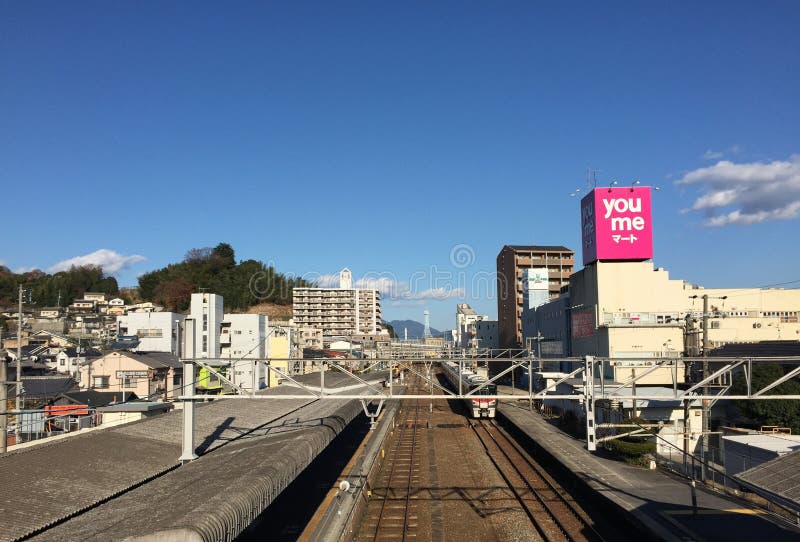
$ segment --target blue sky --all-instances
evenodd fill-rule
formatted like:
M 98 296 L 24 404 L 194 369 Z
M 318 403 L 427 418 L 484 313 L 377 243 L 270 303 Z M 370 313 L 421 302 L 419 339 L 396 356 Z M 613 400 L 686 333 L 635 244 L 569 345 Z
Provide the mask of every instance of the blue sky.
M 452 327 L 456 302 L 469 302 L 482 313 L 497 314 L 493 292 L 474 292 L 494 270 L 496 254 L 504 244 L 561 244 L 580 250 L 579 204 L 569 193 L 586 186 L 587 168 L 597 168 L 598 185 L 637 180 L 662 188 L 653 198 L 655 262 L 676 277 L 709 286 L 756 286 L 800 280 L 796 243 L 800 202 L 800 72 L 798 68 L 800 4 L 796 2 L 356 2 L 189 2 L 4 2 L 0 10 L 0 168 L 6 229 L 0 259 L 10 269 L 50 268 L 78 256 L 105 263 L 125 285 L 135 284 L 138 273 L 181 259 L 188 248 L 231 242 L 240 257 L 271 261 L 284 273 L 329 275 L 348 265 L 356 277 L 379 278 L 399 299 L 384 301 L 384 317 L 421 319 L 424 308 L 431 310 L 434 328 Z M 467 257 L 458 267 L 450 261 L 455 252 Z

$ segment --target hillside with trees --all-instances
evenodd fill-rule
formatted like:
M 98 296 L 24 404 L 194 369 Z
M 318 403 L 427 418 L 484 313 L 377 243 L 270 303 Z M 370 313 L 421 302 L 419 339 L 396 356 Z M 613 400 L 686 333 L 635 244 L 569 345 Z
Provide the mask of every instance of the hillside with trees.
M 184 311 L 189 307 L 191 293 L 204 289 L 224 297 L 226 309 L 243 311 L 256 304 L 265 303 L 280 305 L 292 304 L 292 288 L 312 286 L 309 282 L 302 279 L 289 277 L 276 271 L 273 267 L 253 259 L 236 262 L 234 249 L 228 243 L 221 243 L 213 248 L 197 248 L 189 250 L 182 261 L 144 274 L 139 277 L 139 295 L 142 299 L 163 305 L 167 310 Z
M 0 307 L 15 307 L 17 301 L 19 284 L 27 290 L 25 300 L 28 306 L 28 299 L 34 306 L 43 307 L 67 306 L 77 299 L 81 299 L 85 292 L 100 292 L 115 296 L 120 295 L 116 278 L 105 275 L 100 267 L 89 265 L 85 266 L 73 267 L 66 271 L 49 274 L 39 270 L 35 270 L 23 273 L 14 273 L 4 266 L 0 266 Z

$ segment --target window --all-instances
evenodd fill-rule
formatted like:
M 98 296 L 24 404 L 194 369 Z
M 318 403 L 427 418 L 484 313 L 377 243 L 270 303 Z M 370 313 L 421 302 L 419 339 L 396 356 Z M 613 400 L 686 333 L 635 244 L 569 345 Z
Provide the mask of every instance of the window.
M 60 366 L 65 366 L 66 364 L 66 360 L 62 358 L 60 361 Z
M 125 388 L 133 388 L 137 387 L 137 379 L 132 377 L 124 377 L 122 380 L 122 387 Z
M 207 331 L 208 329 L 208 316 L 207 314 L 203 314 L 203 318 L 202 323 L 203 324 L 202 331 Z
M 207 352 L 208 348 L 208 338 L 207 336 L 203 336 L 202 339 L 202 352 Z
M 144 328 L 142 329 L 137 329 L 136 335 L 140 338 L 163 338 L 163 330 L 159 328 Z
M 109 388 L 109 382 L 110 376 L 94 376 L 92 380 L 92 387 L 98 389 L 105 389 Z
M 181 386 L 182 384 L 182 374 L 174 374 L 173 377 L 172 382 L 173 386 Z

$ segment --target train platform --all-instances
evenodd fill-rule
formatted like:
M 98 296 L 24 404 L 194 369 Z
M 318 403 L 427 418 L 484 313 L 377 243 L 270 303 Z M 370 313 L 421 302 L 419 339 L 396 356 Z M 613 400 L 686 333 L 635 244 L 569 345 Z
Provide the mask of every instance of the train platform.
M 711 542 L 717 540 L 731 541 L 760 539 L 772 542 L 800 540 L 800 529 L 783 523 L 759 509 L 700 487 L 693 488 L 687 480 L 660 471 L 638 468 L 619 461 L 601 457 L 586 450 L 585 442 L 572 438 L 549 423 L 536 412 L 530 412 L 527 401 L 504 401 L 499 408 L 499 415 L 527 436 L 547 455 L 576 477 L 579 481 L 605 499 L 613 507 L 629 513 L 635 525 L 650 533 L 649 539 L 658 539 L 670 542 L 681 541 Z

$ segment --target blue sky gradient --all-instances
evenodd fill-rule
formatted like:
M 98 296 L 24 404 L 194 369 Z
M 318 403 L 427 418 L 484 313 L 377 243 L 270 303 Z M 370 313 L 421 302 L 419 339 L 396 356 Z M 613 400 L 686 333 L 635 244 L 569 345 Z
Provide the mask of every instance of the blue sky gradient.
M 799 280 L 797 211 L 791 204 L 800 200 L 800 107 L 799 33 L 800 5 L 796 2 L 434 2 L 289 2 L 142 2 L 5 2 L 0 9 L 0 168 L 6 228 L 0 260 L 11 269 L 43 268 L 102 249 L 146 259 L 122 261 L 116 274 L 122 284 L 135 284 L 137 274 L 181 259 L 188 248 L 231 242 L 239 257 L 272 261 L 281 272 L 328 275 L 348 265 L 356 278 L 369 274 L 392 279 L 400 299 L 384 301 L 384 317 L 420 319 L 428 307 L 434 328 L 453 327 L 456 302 L 469 302 L 481 312 L 496 315 L 494 292 L 472 291 L 494 271 L 496 254 L 504 244 L 561 244 L 580 250 L 579 204 L 569 193 L 586 188 L 587 168 L 597 168 L 598 185 L 637 180 L 662 188 L 654 197 L 654 261 L 675 277 L 714 287 L 758 286 Z M 751 187 L 725 206 L 703 206 L 699 200 L 751 182 L 772 183 L 767 191 Z M 710 220 L 750 206 L 753 220 L 735 217 L 722 226 L 708 226 Z M 451 263 L 452 247 L 463 243 L 474 257 L 462 268 Z M 745 169 L 712 169 L 723 159 Z M 695 182 L 677 182 L 700 169 Z

